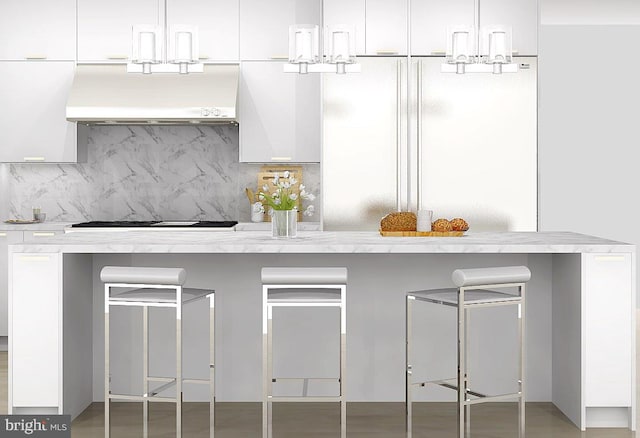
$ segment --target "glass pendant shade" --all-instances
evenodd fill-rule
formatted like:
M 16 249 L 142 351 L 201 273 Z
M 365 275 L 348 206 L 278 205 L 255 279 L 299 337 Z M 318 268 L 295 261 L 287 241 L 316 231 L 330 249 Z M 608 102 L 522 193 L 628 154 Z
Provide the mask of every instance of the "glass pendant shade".
M 132 54 L 131 59 L 133 63 L 139 64 L 143 64 L 143 73 L 150 73 L 150 65 L 160 62 L 159 38 L 160 30 L 157 26 L 145 25 L 138 25 L 133 26 L 132 41 Z
M 327 53 L 327 62 L 337 65 L 337 73 L 345 73 L 345 64 L 350 64 L 355 62 L 356 47 L 355 36 L 355 30 L 352 26 L 340 25 L 328 26 L 325 32 L 325 45 Z
M 289 28 L 289 62 L 295 64 L 314 64 L 320 62 L 319 49 L 319 29 L 318 25 L 304 24 L 292 25 Z
M 482 55 L 486 57 L 486 62 L 490 64 L 494 64 L 498 63 L 503 64 L 511 63 L 512 59 L 512 36 L 511 29 L 506 26 L 491 26 L 483 29 L 483 46 Z
M 188 64 L 197 63 L 199 55 L 198 40 L 198 30 L 196 26 L 178 25 L 170 26 L 168 62 L 175 64 L 179 64 L 180 68 L 179 72 L 183 74 L 188 72 Z
M 473 31 L 471 28 L 462 26 L 457 26 L 448 30 L 449 37 L 447 40 L 447 62 L 454 64 L 468 64 L 473 62 L 473 54 L 474 50 L 473 37 Z

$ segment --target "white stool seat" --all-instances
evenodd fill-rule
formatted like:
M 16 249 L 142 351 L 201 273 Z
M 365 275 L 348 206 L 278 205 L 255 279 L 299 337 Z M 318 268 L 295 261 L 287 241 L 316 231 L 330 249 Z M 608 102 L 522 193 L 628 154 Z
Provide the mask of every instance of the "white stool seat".
M 513 283 L 525 283 L 529 281 L 531 277 L 531 272 L 526 266 L 509 266 L 507 267 L 496 267 L 468 269 L 457 269 L 452 274 L 452 280 L 455 285 L 459 287 L 500 284 Z
M 328 267 L 314 268 L 292 268 L 268 267 L 262 269 L 261 275 L 263 284 L 346 284 L 347 280 L 347 268 Z
M 103 283 L 122 283 L 143 284 L 176 285 L 183 285 L 186 280 L 186 271 L 182 268 L 168 268 L 146 267 L 122 267 L 106 266 L 101 271 L 100 278 Z
M 174 289 L 141 288 L 112 294 L 109 299 L 112 304 L 115 302 L 139 303 L 142 305 L 153 303 L 176 303 L 176 293 Z M 187 304 L 205 298 L 214 293 L 214 290 L 209 290 L 190 288 L 182 288 L 182 303 Z
M 413 296 L 418 300 L 447 305 L 457 306 L 459 297 L 458 288 L 446 288 L 442 289 L 438 289 L 409 292 L 407 296 Z M 517 301 L 521 299 L 519 295 L 514 295 L 506 293 L 481 289 L 469 290 L 465 292 L 465 303 L 474 304 L 499 303 L 500 302 Z

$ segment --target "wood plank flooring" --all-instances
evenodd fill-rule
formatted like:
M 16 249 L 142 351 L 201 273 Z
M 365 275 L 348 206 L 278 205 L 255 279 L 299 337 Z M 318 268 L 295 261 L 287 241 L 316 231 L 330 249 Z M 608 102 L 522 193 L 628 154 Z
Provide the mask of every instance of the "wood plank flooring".
M 274 438 L 319 438 L 339 436 L 339 410 L 337 404 L 316 403 L 288 403 L 274 405 Z M 404 403 L 348 403 L 348 438 L 404 438 Z M 527 438 L 631 438 L 636 435 L 625 429 L 590 429 L 582 434 L 552 403 L 527 403 Z M 261 438 L 261 407 L 259 403 L 216 403 L 216 438 Z M 512 403 L 497 403 L 475 406 L 472 410 L 472 434 L 474 438 L 512 438 L 517 436 L 516 404 Z M 456 434 L 456 406 L 452 403 L 415 403 L 414 408 L 414 438 L 453 438 Z M 119 438 L 138 438 L 142 436 L 142 414 L 141 403 L 112 403 L 112 436 Z M 103 403 L 94 403 L 72 423 L 72 438 L 84 438 L 103 437 Z M 184 438 L 208 437 L 208 403 L 185 403 L 183 411 Z M 175 413 L 173 405 L 161 403 L 151 405 L 150 422 L 150 437 L 174 437 Z M 0 413 L 7 413 L 7 352 L 0 352 Z M 637 337 L 640 342 L 640 329 Z

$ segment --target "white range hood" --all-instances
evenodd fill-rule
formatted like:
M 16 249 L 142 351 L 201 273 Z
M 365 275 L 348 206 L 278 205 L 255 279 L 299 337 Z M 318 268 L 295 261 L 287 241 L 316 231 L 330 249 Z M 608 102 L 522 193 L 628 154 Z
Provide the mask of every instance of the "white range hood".
M 72 88 L 67 102 L 66 113 L 67 120 L 90 124 L 190 124 L 194 123 L 213 124 L 238 122 L 236 110 L 238 87 L 239 65 L 235 64 L 204 65 L 204 73 L 182 74 L 163 73 L 148 75 L 127 73 L 126 65 L 85 64 L 77 66 Z

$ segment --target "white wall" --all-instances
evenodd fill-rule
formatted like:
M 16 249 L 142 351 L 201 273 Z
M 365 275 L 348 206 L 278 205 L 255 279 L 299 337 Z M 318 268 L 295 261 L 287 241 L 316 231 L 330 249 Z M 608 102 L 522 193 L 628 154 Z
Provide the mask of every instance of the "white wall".
M 637 0 L 540 0 L 541 25 L 565 25 L 569 24 L 580 25 L 615 25 L 640 24 L 640 2 Z
M 638 192 L 640 185 L 640 108 L 640 26 L 540 26 L 539 81 L 539 227 L 540 231 L 569 230 L 636 244 L 640 244 L 640 199 Z

